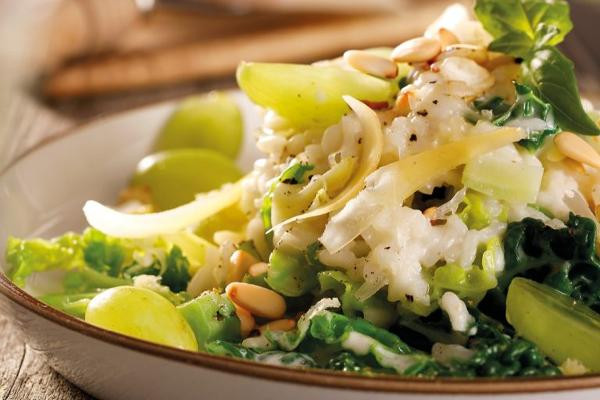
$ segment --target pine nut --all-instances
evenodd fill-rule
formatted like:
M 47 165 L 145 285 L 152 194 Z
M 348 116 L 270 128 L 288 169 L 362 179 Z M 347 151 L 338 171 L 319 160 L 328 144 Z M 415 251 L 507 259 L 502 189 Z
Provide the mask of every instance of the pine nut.
M 255 327 L 255 319 L 249 311 L 242 307 L 234 303 L 235 310 L 236 314 L 240 321 L 240 329 L 242 337 L 247 337 L 252 331 Z
M 436 218 L 437 208 L 438 207 L 430 207 L 423 211 L 423 214 L 427 219 L 432 220 Z
M 284 315 L 286 308 L 286 304 L 284 298 L 277 293 L 269 289 L 256 285 L 239 282 L 233 282 L 226 286 L 225 291 L 230 300 L 249 311 L 255 316 L 271 319 L 279 319 Z
M 488 52 L 488 60 L 484 66 L 490 71 L 498 67 L 505 65 L 515 64 L 515 58 L 511 56 L 502 53 L 492 52 Z
M 250 266 L 248 270 L 249 275 L 253 277 L 257 277 L 262 275 L 266 273 L 268 269 L 268 264 L 263 262 L 259 262 Z
M 261 333 L 263 333 L 266 331 L 290 331 L 296 327 L 296 321 L 292 319 L 280 319 L 278 320 L 272 321 L 263 325 L 258 328 Z
M 440 28 L 437 35 L 441 45 L 441 48 L 444 49 L 448 46 L 459 43 L 459 38 L 453 33 L 449 30 L 445 28 Z
M 474 45 L 466 44 L 456 44 L 447 46 L 436 58 L 436 62 L 450 57 L 461 57 L 470 59 L 474 61 L 479 64 L 485 64 L 488 60 L 488 55 L 487 50 L 483 47 Z
M 395 113 L 399 116 L 407 116 L 410 112 L 411 111 L 410 104 L 410 100 L 409 98 L 411 95 L 410 91 L 405 93 L 403 93 L 398 97 L 397 98 L 393 109 Z
M 343 58 L 352 67 L 364 73 L 382 78 L 391 79 L 395 78 L 398 73 L 398 69 L 397 64 L 387 59 L 365 51 L 355 50 L 349 50 L 344 53 Z
M 570 132 L 563 132 L 554 137 L 554 141 L 559 151 L 571 159 L 591 166 L 596 168 L 600 168 L 600 156 L 596 150 L 588 143 L 586 141 L 575 134 Z
M 441 52 L 441 45 L 439 40 L 430 38 L 421 37 L 409 40 L 397 46 L 392 52 L 391 57 L 395 62 L 423 62 L 428 61 L 436 57 Z
M 231 255 L 230 260 L 231 266 L 227 274 L 226 282 L 233 282 L 240 281 L 248 270 L 250 266 L 257 263 L 258 261 L 257 259 L 247 252 L 242 250 L 237 250 Z

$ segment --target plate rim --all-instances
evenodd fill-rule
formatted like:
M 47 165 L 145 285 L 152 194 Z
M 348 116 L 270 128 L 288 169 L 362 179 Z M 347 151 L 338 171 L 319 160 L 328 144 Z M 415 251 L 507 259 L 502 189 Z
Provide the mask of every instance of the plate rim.
M 47 320 L 77 333 L 130 350 L 173 361 L 235 374 L 289 383 L 355 391 L 365 391 L 410 394 L 443 394 L 447 395 L 470 394 L 502 394 L 539 393 L 600 388 L 600 373 L 577 376 L 505 379 L 493 378 L 466 379 L 462 378 L 424 378 L 393 376 L 366 376 L 329 370 L 284 368 L 255 362 L 199 352 L 195 353 L 146 341 L 103 329 L 64 313 L 41 302 L 10 281 L 4 271 L 0 268 L 0 294 L 16 304 Z M 144 105 L 113 113 L 99 115 L 88 120 L 77 123 L 37 143 L 12 160 L 0 172 L 0 178 L 22 162 L 47 146 L 81 132 L 86 127 L 127 114 L 139 112 L 147 109 L 174 103 L 178 100 L 168 100 Z M 4 264 L 3 258 L 0 263 Z

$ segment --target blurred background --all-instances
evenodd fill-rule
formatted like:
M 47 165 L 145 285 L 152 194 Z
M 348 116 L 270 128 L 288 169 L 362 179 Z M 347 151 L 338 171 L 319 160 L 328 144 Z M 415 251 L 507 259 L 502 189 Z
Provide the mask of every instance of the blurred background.
M 394 45 L 408 38 L 416 36 L 453 1 L 441 0 L 77 0 L 0 0 L 0 122 L 4 129 L 0 137 L 0 165 L 4 164 L 35 144 L 77 123 L 96 116 L 211 89 L 233 87 L 235 67 L 241 60 L 256 61 L 308 62 L 340 55 L 344 49 Z M 600 2 L 596 0 L 571 0 L 575 30 L 562 47 L 576 63 L 583 93 L 594 101 L 598 98 L 599 84 L 600 45 L 596 38 L 596 25 L 600 18 Z

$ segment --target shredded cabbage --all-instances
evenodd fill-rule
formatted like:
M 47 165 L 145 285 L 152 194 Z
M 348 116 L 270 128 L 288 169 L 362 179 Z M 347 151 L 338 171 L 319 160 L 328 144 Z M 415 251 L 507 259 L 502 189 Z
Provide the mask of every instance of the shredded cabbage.
M 372 222 L 377 212 L 389 205 L 400 204 L 421 187 L 436 177 L 466 163 L 475 157 L 524 138 L 524 131 L 513 128 L 502 128 L 491 133 L 467 137 L 459 141 L 448 143 L 437 148 L 414 155 L 385 166 L 379 169 L 367 178 L 367 188 L 361 192 L 357 197 L 349 201 L 342 210 L 329 221 L 320 240 L 330 253 L 337 252 L 363 232 Z
M 173 209 L 157 213 L 143 214 L 128 214 L 116 211 L 95 201 L 87 201 L 83 208 L 86 219 L 91 226 L 106 234 L 122 238 L 144 238 L 158 235 L 173 234 L 193 225 L 239 201 L 241 197 L 242 189 L 241 182 L 229 185 L 224 185 L 221 189 L 204 194 L 198 195 L 194 201 Z
M 361 123 L 363 129 L 362 142 L 363 149 L 358 169 L 344 189 L 333 199 L 328 203 L 323 206 L 288 219 L 278 224 L 282 226 L 291 223 L 323 215 L 328 214 L 341 208 L 362 189 L 366 177 L 377 168 L 380 160 L 383 147 L 383 139 L 379 120 L 375 112 L 362 102 L 350 96 L 344 96 L 344 100 L 352 109 L 356 114 Z

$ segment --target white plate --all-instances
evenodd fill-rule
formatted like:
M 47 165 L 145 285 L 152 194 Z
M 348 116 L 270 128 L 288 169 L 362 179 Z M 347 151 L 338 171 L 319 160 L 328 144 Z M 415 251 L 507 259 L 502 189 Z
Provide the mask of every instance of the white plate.
M 351 376 L 329 372 L 301 371 L 176 350 L 134 339 L 93 327 L 43 305 L 13 285 L 4 277 L 0 277 L 0 304 L 2 311 L 17 320 L 30 346 L 46 355 L 51 366 L 76 385 L 95 396 L 105 399 L 187 399 L 208 398 L 231 399 L 365 399 L 473 399 L 477 398 L 542 400 L 559 399 L 596 400 L 600 398 L 600 376 L 571 378 L 512 381 L 433 381 L 392 377 L 381 379 Z M 174 103 L 163 103 L 88 123 L 29 153 L 6 170 L 0 178 L 0 249 L 3 253 L 7 235 L 52 237 L 68 230 L 81 230 L 85 223 L 80 209 L 86 200 L 93 199 L 110 204 L 125 185 L 138 161 L 150 151 L 154 136 L 174 107 Z M 244 149 L 238 161 L 242 169 L 250 169 L 256 154 L 253 131 L 258 125 L 258 117 L 255 109 L 244 96 L 234 93 L 242 108 L 247 129 Z

